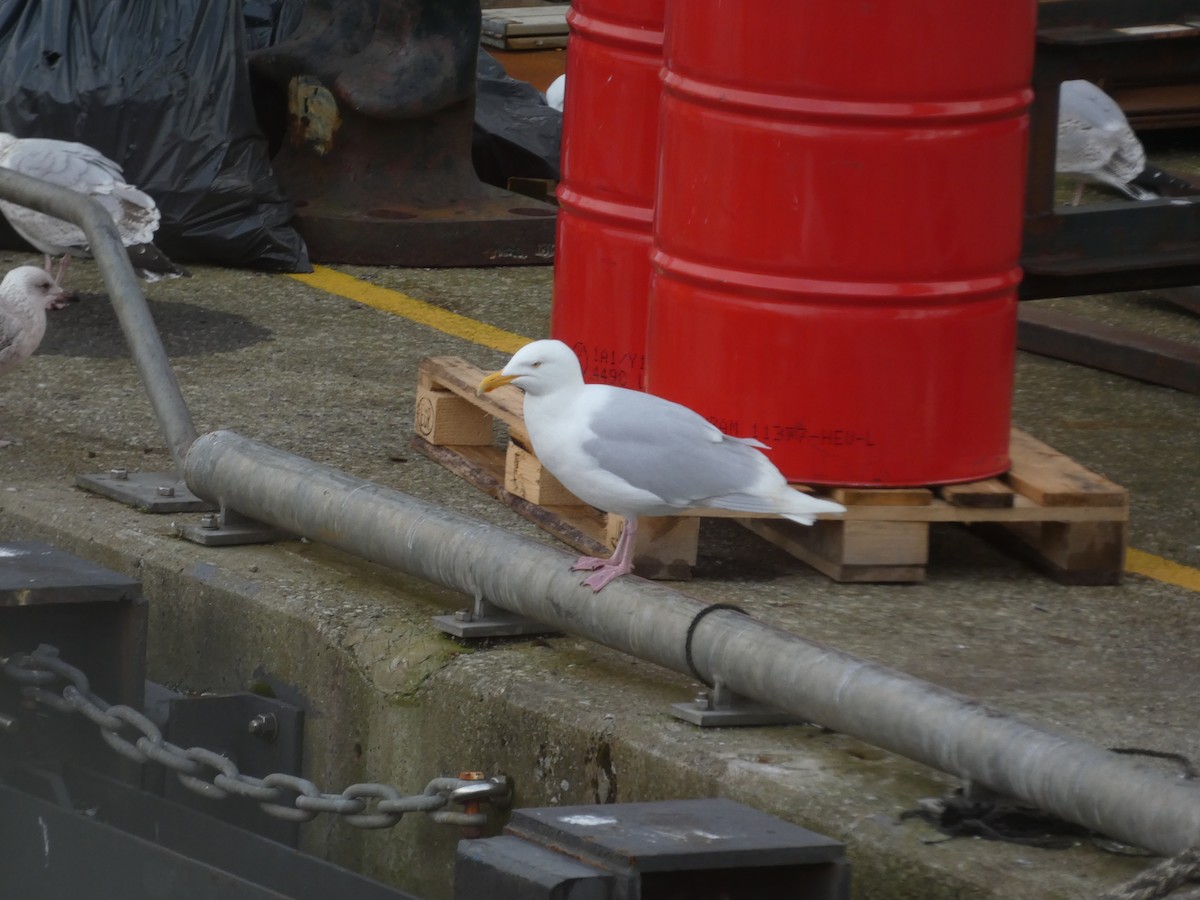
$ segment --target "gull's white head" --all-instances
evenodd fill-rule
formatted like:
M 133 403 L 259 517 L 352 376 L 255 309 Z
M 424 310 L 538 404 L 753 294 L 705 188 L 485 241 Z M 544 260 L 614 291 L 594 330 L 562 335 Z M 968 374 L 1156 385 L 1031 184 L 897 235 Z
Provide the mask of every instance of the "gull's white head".
M 0 297 L 6 305 L 13 309 L 45 309 L 49 303 L 60 301 L 64 297 L 64 293 L 52 276 L 41 268 L 33 266 L 21 266 L 8 272 L 0 284 Z
M 491 373 L 481 381 L 478 387 L 479 393 L 485 393 L 507 384 L 513 384 L 532 396 L 543 395 L 565 387 L 580 386 L 584 383 L 579 361 L 574 352 L 562 341 L 548 339 L 533 342 L 521 348 L 500 372 Z

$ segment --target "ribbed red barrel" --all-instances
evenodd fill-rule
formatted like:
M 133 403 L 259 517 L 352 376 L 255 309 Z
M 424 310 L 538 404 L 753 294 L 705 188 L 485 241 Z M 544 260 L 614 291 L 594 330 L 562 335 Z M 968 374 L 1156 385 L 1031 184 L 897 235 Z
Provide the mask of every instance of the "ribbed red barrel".
M 560 208 L 557 226 L 551 335 L 573 346 L 583 363 L 586 380 L 643 388 L 647 300 L 649 295 L 652 216 L 656 177 L 664 11 L 665 0 L 576 0 L 566 18 L 570 27 L 562 147 L 562 179 L 558 192 Z
M 746 2 L 742 0 L 670 0 L 666 18 L 664 87 L 647 350 L 646 389 L 694 407 L 731 434 L 758 438 L 772 447 L 771 458 L 791 480 L 833 484 L 900 486 L 979 480 L 1007 469 L 1027 128 L 1036 9 L 1033 0 L 984 5 L 945 0 L 916 3 Z

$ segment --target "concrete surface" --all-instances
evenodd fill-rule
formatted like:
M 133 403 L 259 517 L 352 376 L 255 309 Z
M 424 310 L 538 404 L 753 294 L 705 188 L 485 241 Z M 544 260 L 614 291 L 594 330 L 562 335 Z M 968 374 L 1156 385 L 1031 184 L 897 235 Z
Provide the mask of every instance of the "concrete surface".
M 20 442 L 0 452 L 0 538 L 40 538 L 142 580 L 151 603 L 150 677 L 186 691 L 223 691 L 264 683 L 309 710 L 306 775 L 330 791 L 367 779 L 418 792 L 432 776 L 476 769 L 512 775 L 522 807 L 718 795 L 732 797 L 849 843 L 856 898 L 1088 897 L 1137 873 L 1146 860 L 1107 853 L 1087 841 L 1063 851 L 975 840 L 950 840 L 899 813 L 955 787 L 955 779 L 816 726 L 699 730 L 668 717 L 669 703 L 690 699 L 697 686 L 688 679 L 567 635 L 468 647 L 438 634 L 428 619 L 466 603 L 460 596 L 308 542 L 210 550 L 176 539 L 170 523 L 195 517 L 145 515 L 73 488 L 74 476 L 116 467 L 167 472 L 171 463 L 112 314 L 92 264 L 79 263 L 70 272 L 83 301 L 53 316 L 39 355 L 0 383 L 0 433 Z M 707 602 L 734 602 L 763 619 L 997 705 L 1013 713 L 1107 746 L 1133 746 L 1200 756 L 1196 592 L 1135 574 L 1118 587 L 1060 587 L 956 526 L 935 527 L 927 581 L 919 585 L 837 585 L 729 522 L 705 521 L 697 577 L 680 588 Z M 409 448 L 417 363 L 426 355 L 457 354 L 485 367 L 500 366 L 506 355 L 279 276 L 195 266 L 195 278 L 148 286 L 151 306 L 200 432 L 226 428 L 552 544 L 532 526 Z M 1021 355 L 1015 397 L 1015 424 L 1133 491 L 1131 546 L 1188 566 L 1200 567 L 1199 398 L 1059 362 Z M 548 333 L 550 268 L 442 271 L 344 268 L 350 274 L 532 338 Z M 392 830 L 365 834 L 324 816 L 303 828 L 308 849 L 431 898 L 448 898 L 455 834 L 413 814 Z M 1115 299 L 1050 301 L 1149 321 L 1179 339 L 1200 343 L 1200 320 L 1144 294 Z M 0 252 L 0 270 L 30 260 L 26 255 Z

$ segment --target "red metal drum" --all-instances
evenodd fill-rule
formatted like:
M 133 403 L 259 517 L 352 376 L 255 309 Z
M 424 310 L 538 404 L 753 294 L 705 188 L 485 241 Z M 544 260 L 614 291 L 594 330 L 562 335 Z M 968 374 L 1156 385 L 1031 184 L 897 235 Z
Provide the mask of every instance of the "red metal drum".
M 586 380 L 642 389 L 643 383 L 647 302 L 650 288 L 650 257 L 657 157 L 664 10 L 665 0 L 576 0 L 566 18 L 570 26 L 562 147 L 562 180 L 557 194 L 560 206 L 556 240 L 551 335 L 573 346 L 582 361 Z
M 831 484 L 895 486 L 958 482 L 990 477 L 1007 469 L 1029 101 L 1036 14 L 1035 0 L 981 6 L 958 0 L 758 3 L 741 0 L 670 0 L 666 16 L 664 87 L 647 350 L 646 389 L 693 407 L 731 434 L 758 438 L 773 448 L 769 455 L 790 480 Z

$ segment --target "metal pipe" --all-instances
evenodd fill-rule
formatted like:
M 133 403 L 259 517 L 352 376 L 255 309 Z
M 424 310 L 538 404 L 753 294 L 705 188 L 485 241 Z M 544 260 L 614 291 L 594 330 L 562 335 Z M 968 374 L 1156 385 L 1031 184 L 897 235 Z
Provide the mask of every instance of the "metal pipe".
M 198 435 L 147 305 L 146 300 L 113 220 L 100 204 L 83 194 L 0 167 L 0 198 L 75 224 L 84 231 L 103 278 L 105 286 L 177 470 L 181 472 L 184 456 Z
M 711 682 L 718 678 L 733 691 L 1016 798 L 1066 819 L 1163 854 L 1174 854 L 1200 843 L 1200 787 L 1138 769 L 1126 758 L 1083 741 L 1045 731 L 972 699 L 730 611 L 705 616 L 693 631 L 692 656 L 696 669 Z M 688 671 L 684 648 L 689 627 L 704 604 L 677 591 L 637 579 L 617 579 L 598 596 L 580 585 L 563 552 L 223 430 L 204 435 L 192 445 L 184 465 L 185 482 L 199 495 L 221 499 L 246 515 L 470 595 L 481 596 L 503 608 L 683 673 Z

